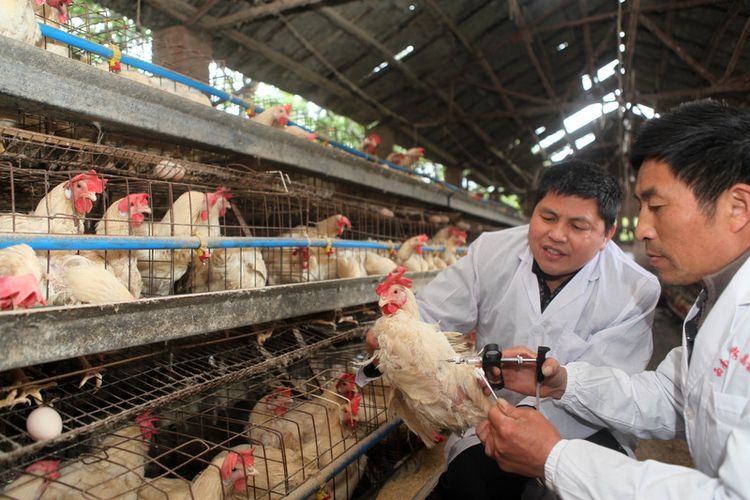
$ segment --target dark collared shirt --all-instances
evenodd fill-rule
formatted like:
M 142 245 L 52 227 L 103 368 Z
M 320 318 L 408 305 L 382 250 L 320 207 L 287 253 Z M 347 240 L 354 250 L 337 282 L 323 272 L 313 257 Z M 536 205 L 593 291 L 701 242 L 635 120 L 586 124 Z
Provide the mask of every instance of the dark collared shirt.
M 537 277 L 539 287 L 541 312 L 543 312 L 551 302 L 570 281 L 577 273 L 580 269 L 573 273 L 566 279 L 552 292 L 547 284 L 547 279 L 552 278 L 541 269 L 535 259 L 533 260 L 532 270 Z

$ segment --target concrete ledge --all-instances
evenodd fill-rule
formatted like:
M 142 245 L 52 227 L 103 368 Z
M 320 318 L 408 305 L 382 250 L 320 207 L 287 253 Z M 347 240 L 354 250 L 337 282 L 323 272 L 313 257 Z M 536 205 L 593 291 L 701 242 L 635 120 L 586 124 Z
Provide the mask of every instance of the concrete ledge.
M 5 353 L 0 359 L 0 371 L 102 352 L 175 339 L 222 330 L 376 302 L 375 287 L 384 277 L 374 276 L 365 278 L 332 280 L 292 285 L 281 285 L 248 290 L 214 292 L 148 299 L 128 303 L 39 308 L 19 311 L 0 313 L 0 352 Z M 410 274 L 414 281 L 414 290 L 418 291 L 436 276 L 437 271 Z

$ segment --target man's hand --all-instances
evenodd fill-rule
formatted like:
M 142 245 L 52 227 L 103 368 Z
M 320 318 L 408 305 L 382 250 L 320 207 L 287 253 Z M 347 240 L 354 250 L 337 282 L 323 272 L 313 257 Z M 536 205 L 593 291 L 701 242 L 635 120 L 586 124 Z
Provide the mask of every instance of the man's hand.
M 530 396 L 536 396 L 536 363 L 524 363 L 520 364 L 504 363 L 502 371 L 505 388 L 518 393 Z M 542 372 L 545 378 L 540 387 L 540 396 L 558 399 L 564 394 L 567 383 L 567 373 L 564 367 L 560 366 L 559 362 L 553 358 L 548 358 L 543 365 Z M 520 356 L 524 358 L 536 359 L 537 354 L 522 345 L 502 350 L 502 357 L 506 358 Z M 491 368 L 488 377 L 491 381 L 500 380 L 500 368 Z
M 551 450 L 560 439 L 560 435 L 554 426 L 540 413 L 534 409 L 524 408 L 516 408 L 501 398 L 488 414 L 488 419 L 479 424 L 476 429 L 476 434 L 484 445 L 486 454 L 495 460 L 504 471 L 523 475 L 529 477 L 544 478 L 544 466 Z
M 379 349 L 379 345 L 377 340 L 377 336 L 372 329 L 368 329 L 366 336 L 366 350 L 369 356 L 372 356 L 375 350 Z

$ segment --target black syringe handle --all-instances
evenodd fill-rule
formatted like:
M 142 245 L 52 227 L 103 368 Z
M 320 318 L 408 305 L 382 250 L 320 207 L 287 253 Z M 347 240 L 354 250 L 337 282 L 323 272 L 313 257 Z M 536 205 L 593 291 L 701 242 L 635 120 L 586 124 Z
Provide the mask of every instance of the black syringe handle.
M 486 344 L 482 350 L 482 367 L 485 373 L 490 373 L 490 368 L 495 367 L 500 368 L 500 381 L 497 383 L 489 382 L 493 390 L 501 390 L 504 386 L 504 382 L 501 363 L 502 353 L 498 345 L 493 343 L 493 344 Z
M 550 348 L 546 346 L 539 346 L 537 351 L 536 366 L 536 381 L 539 383 L 543 382 L 544 378 L 545 378 L 542 372 L 542 368 L 543 364 L 546 359 L 547 354 L 550 350 Z

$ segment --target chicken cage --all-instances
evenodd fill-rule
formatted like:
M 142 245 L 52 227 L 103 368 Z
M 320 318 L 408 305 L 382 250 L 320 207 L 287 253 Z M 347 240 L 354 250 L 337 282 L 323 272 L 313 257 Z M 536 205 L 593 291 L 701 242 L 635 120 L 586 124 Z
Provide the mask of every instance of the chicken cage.
M 178 493 L 194 498 L 275 498 L 286 496 L 305 498 L 320 491 L 332 498 L 350 498 L 368 463 L 362 451 L 372 445 L 373 436 L 394 427 L 387 417 L 385 387 L 373 384 L 361 392 L 353 383 L 353 372 L 365 355 L 359 338 L 377 314 L 371 308 L 361 307 L 341 312 L 336 320 L 313 318 L 233 330 L 164 345 L 159 344 L 7 372 L 10 377 L 0 411 L 3 498 L 112 497 L 175 498 Z M 50 405 L 62 416 L 64 432 L 57 438 L 40 443 L 32 442 L 24 428 L 27 405 Z
M 406 206 L 393 210 L 372 200 L 344 194 L 335 195 L 295 181 L 281 171 L 263 172 L 238 163 L 208 164 L 6 127 L 0 129 L 0 195 L 0 230 L 9 241 L 25 242 L 46 255 L 41 286 L 45 302 L 56 305 L 126 301 L 144 297 L 255 288 L 270 284 L 296 283 L 387 274 L 400 264 L 415 272 L 436 269 L 454 262 L 466 239 L 465 231 L 438 223 L 450 218 Z M 90 272 L 104 285 L 95 291 L 78 293 L 77 284 L 84 272 Z M 430 243 L 426 232 L 434 235 Z
M 4 361 L 0 406 L 0 461 L 3 465 L 1 496 L 12 498 L 59 497 L 109 498 L 120 493 L 130 497 L 169 498 L 182 494 L 196 498 L 351 497 L 358 485 L 375 483 L 388 467 L 369 463 L 366 452 L 398 425 L 386 413 L 387 388 L 377 383 L 358 391 L 351 382 L 357 364 L 365 358 L 361 337 L 377 315 L 373 281 L 363 283 L 370 291 L 352 298 L 359 306 L 341 308 L 332 302 L 308 310 L 328 312 L 305 318 L 306 303 L 319 297 L 306 288 L 297 295 L 286 289 L 267 298 L 266 304 L 288 299 L 287 312 L 229 319 L 230 330 L 202 295 L 276 285 L 296 287 L 334 279 L 382 275 L 430 247 L 425 232 L 446 238 L 433 240 L 435 253 L 459 250 L 449 239 L 459 229 L 445 230 L 450 215 L 330 190 L 249 161 L 182 147 L 179 157 L 156 154 L 147 146 L 137 150 L 102 144 L 93 126 L 55 121 L 18 113 L 12 127 L 0 127 L 0 276 L 12 273 L 13 249 L 30 244 L 26 257 L 39 268 L 40 301 L 50 306 L 48 314 L 2 313 L 17 326 L 25 320 L 57 331 L 44 336 L 56 345 L 54 355 L 37 348 L 38 359 L 15 333 L 29 330 L 30 323 L 6 333 L 6 343 L 18 342 L 18 352 Z M 62 435 L 35 442 L 24 423 L 36 407 L 52 407 L 62 420 Z M 149 297 L 195 295 L 199 301 L 153 310 Z M 64 310 L 68 305 L 116 303 L 108 310 Z M 5 297 L 4 307 L 17 310 L 34 304 Z M 95 343 L 82 329 L 108 333 Z M 218 297 L 225 311 L 236 306 L 224 296 Z M 141 308 L 129 311 L 120 301 L 139 303 Z M 168 324 L 173 331 L 165 338 L 156 333 Z M 95 273 L 78 280 L 72 275 L 95 269 Z M 232 274 L 233 261 L 242 265 Z M 385 264 L 373 271 L 372 262 Z M 162 144 L 162 152 L 176 150 Z

